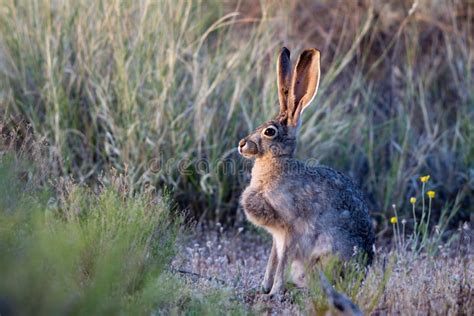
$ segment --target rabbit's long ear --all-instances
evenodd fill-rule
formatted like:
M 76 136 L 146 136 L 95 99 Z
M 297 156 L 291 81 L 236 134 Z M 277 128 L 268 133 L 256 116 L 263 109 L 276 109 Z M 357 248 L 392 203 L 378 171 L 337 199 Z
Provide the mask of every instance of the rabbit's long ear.
M 291 70 L 290 51 L 284 46 L 280 51 L 278 58 L 277 65 L 278 87 L 278 91 L 280 107 L 280 115 L 285 114 L 287 110 L 288 104 L 288 97 L 290 88 L 291 80 Z
M 316 49 L 308 49 L 302 52 L 296 64 L 294 69 L 288 101 L 288 108 L 289 124 L 297 127 L 300 123 L 301 115 L 305 108 L 309 105 L 316 95 L 318 89 L 320 74 L 320 52 Z

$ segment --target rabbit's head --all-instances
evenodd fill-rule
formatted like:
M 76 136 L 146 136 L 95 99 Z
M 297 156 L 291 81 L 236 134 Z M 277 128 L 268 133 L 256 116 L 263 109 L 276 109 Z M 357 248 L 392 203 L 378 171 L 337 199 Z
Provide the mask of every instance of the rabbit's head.
M 317 92 L 320 74 L 320 54 L 318 50 L 314 49 L 308 49 L 302 52 L 292 72 L 291 67 L 290 52 L 287 48 L 283 47 L 280 52 L 277 63 L 278 87 L 280 111 L 276 118 L 263 124 L 250 134 L 239 142 L 238 150 L 245 158 L 258 158 L 266 156 L 276 157 L 293 156 L 296 148 L 296 138 L 298 129 L 301 124 L 301 114 L 314 98 Z

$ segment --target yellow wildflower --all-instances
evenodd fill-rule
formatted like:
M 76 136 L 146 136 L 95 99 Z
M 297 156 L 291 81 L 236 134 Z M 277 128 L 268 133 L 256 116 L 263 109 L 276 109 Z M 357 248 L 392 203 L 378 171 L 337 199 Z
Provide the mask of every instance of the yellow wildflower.
M 427 183 L 430 178 L 430 176 L 428 175 L 424 176 L 422 176 L 420 177 L 420 181 L 423 183 Z
M 395 217 L 391 217 L 390 220 L 390 221 L 392 224 L 396 224 L 398 221 L 397 217 L 393 216 Z
M 427 194 L 430 199 L 431 199 L 435 198 L 436 192 L 434 191 L 428 191 Z
M 410 203 L 413 204 L 417 203 L 416 202 L 416 198 L 415 197 L 411 197 L 410 199 Z

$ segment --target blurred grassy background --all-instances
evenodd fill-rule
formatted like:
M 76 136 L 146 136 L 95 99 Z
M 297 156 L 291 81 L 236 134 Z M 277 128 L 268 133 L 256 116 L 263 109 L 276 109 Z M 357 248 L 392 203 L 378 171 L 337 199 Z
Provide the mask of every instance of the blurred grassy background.
M 289 47 L 295 57 L 303 47 L 318 47 L 322 53 L 322 80 L 318 96 L 304 116 L 298 156 L 303 159 L 313 157 L 352 176 L 366 192 L 373 214 L 386 217 L 391 205 L 408 206 L 409 197 L 420 191 L 417 176 L 431 174 L 430 189 L 436 190 L 434 222 L 445 204 L 455 205 L 461 210 L 455 222 L 469 219 L 473 196 L 474 44 L 474 6 L 472 1 L 297 1 L 152 1 L 92 1 L 2 0 L 0 7 L 0 94 L 2 135 L 32 135 L 45 145 L 42 151 L 49 164 L 48 171 L 58 175 L 71 174 L 81 182 L 94 183 L 102 172 L 113 168 L 126 175 L 134 191 L 142 191 L 151 185 L 173 187 L 175 200 L 198 217 L 231 222 L 236 219 L 237 200 L 248 179 L 248 174 L 227 172 L 221 163 L 234 160 L 239 168 L 249 169 L 235 151 L 238 140 L 277 112 L 275 55 L 281 45 Z

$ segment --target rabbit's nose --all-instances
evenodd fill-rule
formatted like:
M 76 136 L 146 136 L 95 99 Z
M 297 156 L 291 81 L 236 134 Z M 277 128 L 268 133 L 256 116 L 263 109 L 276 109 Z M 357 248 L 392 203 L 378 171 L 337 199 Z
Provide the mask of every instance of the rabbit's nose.
M 245 139 L 241 139 L 239 142 L 239 147 L 242 148 L 246 145 L 246 140 Z

